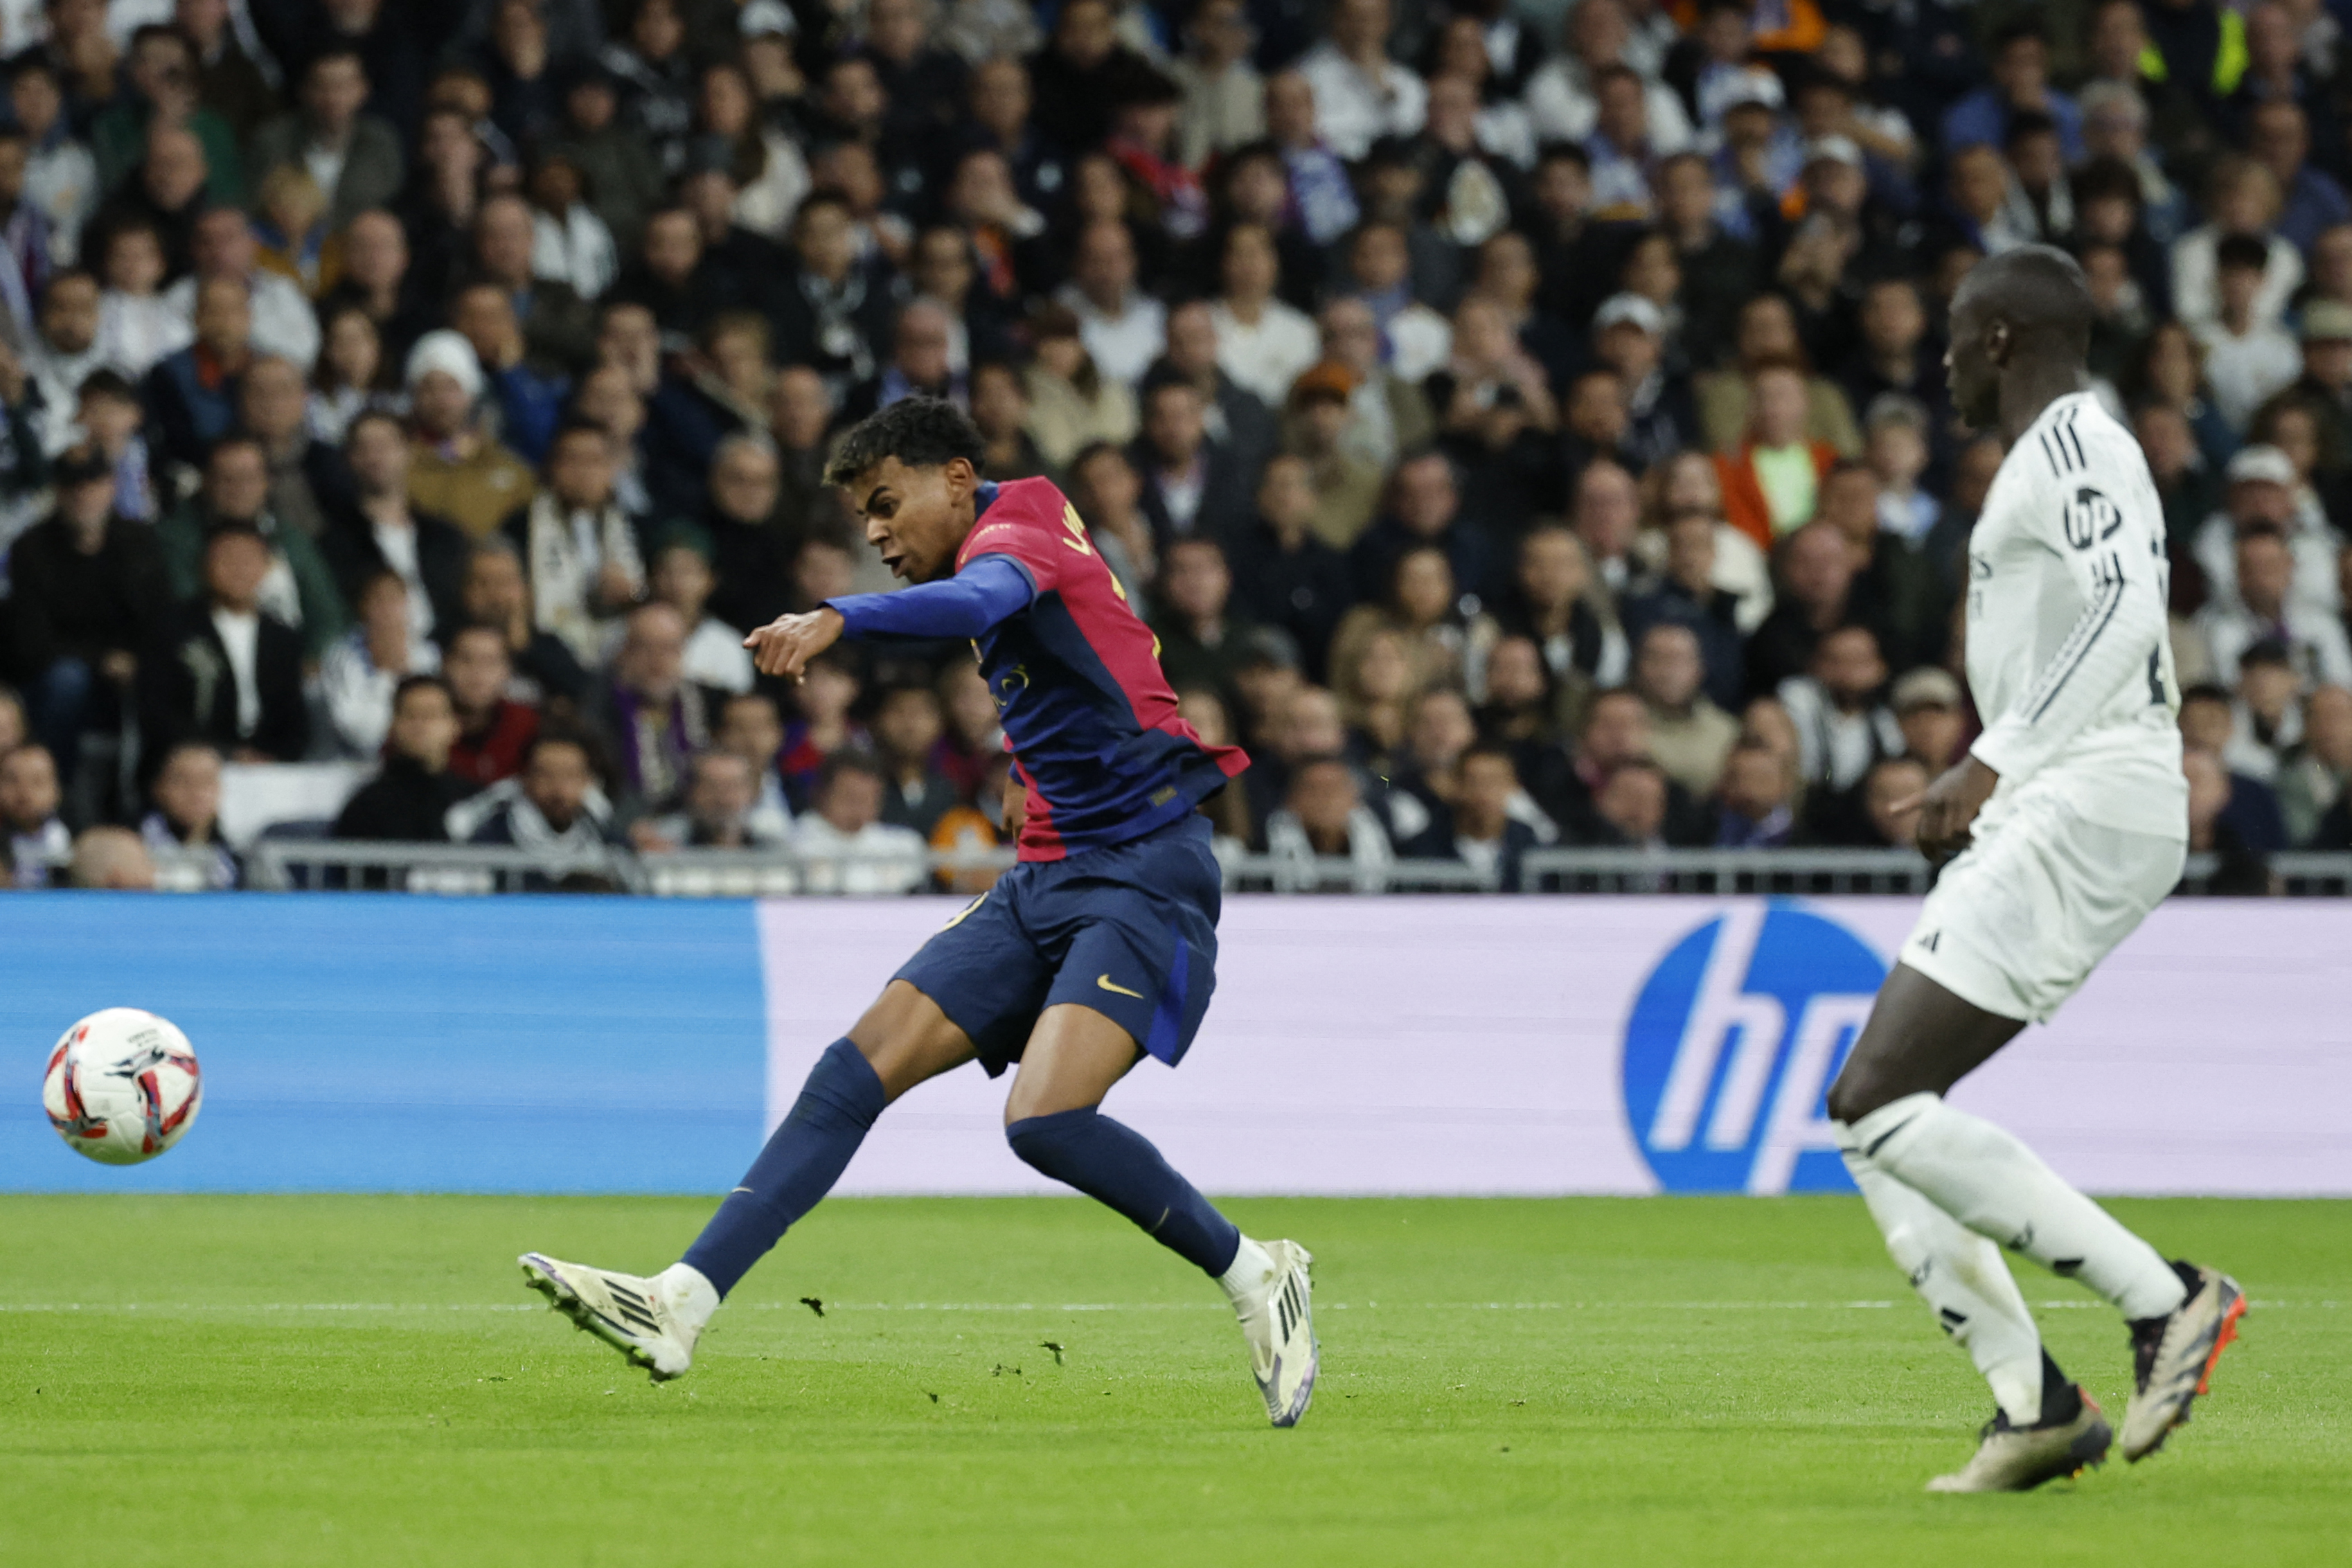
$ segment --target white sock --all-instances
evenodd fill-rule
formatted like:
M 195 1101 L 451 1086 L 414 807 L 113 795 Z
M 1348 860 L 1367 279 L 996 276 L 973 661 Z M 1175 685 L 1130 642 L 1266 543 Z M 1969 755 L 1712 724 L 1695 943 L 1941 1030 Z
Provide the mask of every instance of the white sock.
M 1964 1347 L 2012 1424 L 2029 1427 L 2040 1420 L 2042 1384 L 2042 1349 L 2037 1328 L 1999 1250 L 1989 1239 L 1965 1228 L 1925 1196 L 1893 1177 L 1857 1150 L 1848 1149 L 1843 1157 L 1894 1258 L 1946 1332 Z
M 680 1261 L 656 1276 L 653 1281 L 662 1300 L 676 1319 L 698 1334 L 720 1305 L 720 1299 L 710 1280 L 694 1267 Z
M 2116 1306 L 2129 1321 L 2167 1315 L 2182 1304 L 2186 1289 L 2163 1257 L 2060 1178 L 2017 1138 L 1990 1123 L 1950 1107 L 1937 1095 L 1924 1092 L 1902 1098 L 1858 1120 L 1850 1130 L 1853 1147 L 1969 1228 L 2032 1258 L 2063 1277 L 2076 1279 Z
M 1246 1236 L 1242 1235 L 1234 1259 L 1219 1280 L 1230 1301 L 1238 1306 L 1250 1297 L 1263 1291 L 1275 1278 L 1276 1267 L 1271 1257 L 1263 1247 Z

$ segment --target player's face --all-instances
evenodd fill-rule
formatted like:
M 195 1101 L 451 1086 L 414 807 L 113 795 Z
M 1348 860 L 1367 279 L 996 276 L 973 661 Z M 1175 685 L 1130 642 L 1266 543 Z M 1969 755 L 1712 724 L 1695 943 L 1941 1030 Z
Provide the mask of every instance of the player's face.
M 955 556 L 974 521 L 978 476 L 969 462 L 958 457 L 942 465 L 909 467 L 891 456 L 860 476 L 846 488 L 853 509 L 864 522 L 866 538 L 896 576 L 912 583 L 933 581 L 952 574 Z
M 1995 333 L 2005 337 L 2006 329 L 1990 322 L 1979 299 L 1964 284 L 1953 304 L 1951 342 L 1946 355 L 1948 384 L 1955 408 L 1972 428 L 1990 429 L 1999 422 L 1999 367 L 1993 357 Z

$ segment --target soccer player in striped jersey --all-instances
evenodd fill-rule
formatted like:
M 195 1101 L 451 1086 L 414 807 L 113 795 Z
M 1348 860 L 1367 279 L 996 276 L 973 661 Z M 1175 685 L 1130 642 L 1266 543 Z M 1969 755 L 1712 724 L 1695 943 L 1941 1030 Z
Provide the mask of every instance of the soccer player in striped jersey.
M 685 1373 L 701 1329 L 747 1270 L 830 1189 L 884 1108 L 922 1081 L 976 1061 L 992 1077 L 1015 1068 L 1004 1114 L 1011 1148 L 1034 1168 L 1105 1203 L 1221 1284 L 1237 1314 L 1270 1420 L 1288 1427 L 1307 1412 L 1318 1371 L 1307 1252 L 1292 1241 L 1247 1238 L 1135 1131 L 1098 1113 L 1107 1093 L 1147 1055 L 1173 1067 L 1188 1050 L 1213 992 L 1221 877 L 1200 805 L 1248 765 L 1239 749 L 1207 746 L 1182 718 L 1157 661 L 1157 646 L 1063 492 L 1043 478 L 992 484 L 979 478 L 984 438 L 951 404 L 914 397 L 876 414 L 849 433 L 828 467 L 904 590 L 838 598 L 758 630 L 744 639 L 764 674 L 794 677 L 837 639 L 970 639 L 997 704 L 1023 795 L 1016 866 L 917 952 L 858 1022 L 827 1050 L 762 1152 L 678 1264 L 647 1279 L 527 1253 L 520 1261 L 530 1285 L 660 1380 Z
M 2013 1135 L 1946 1103 L 1943 1094 L 2032 1022 L 2045 1021 L 2179 880 L 2188 837 L 2176 682 L 2168 638 L 2165 532 L 2161 507 L 2139 446 L 2089 392 L 2084 364 L 2093 306 L 2081 268 L 2062 251 L 2037 245 L 1981 261 L 1955 297 L 1947 365 L 1956 408 L 1978 428 L 1997 428 L 2008 448 L 1968 544 L 1967 674 L 1987 727 L 1964 758 L 1919 796 L 1918 843 L 1935 859 L 1949 858 L 1828 1099 L 1845 1159 L 1899 1267 L 1991 1384 L 1999 1408 L 1968 1466 L 1929 1483 L 1937 1491 L 2022 1490 L 2104 1460 L 2114 1436 L 2098 1408 L 2048 1355 L 1999 1249 L 2003 1245 L 2105 1297 L 2127 1321 L 2136 1379 L 2121 1436 L 2126 1459 L 2147 1458 L 2188 1415 L 2246 1305 L 2238 1284 L 2216 1270 L 2167 1259 L 2060 1178 Z

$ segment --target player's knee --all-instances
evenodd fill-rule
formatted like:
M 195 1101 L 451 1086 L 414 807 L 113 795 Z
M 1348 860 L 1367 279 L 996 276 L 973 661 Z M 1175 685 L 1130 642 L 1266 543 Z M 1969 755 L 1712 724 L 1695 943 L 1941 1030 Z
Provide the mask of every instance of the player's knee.
M 1053 1176 L 1067 1164 L 1066 1157 L 1074 1142 L 1086 1135 L 1086 1126 L 1097 1114 L 1094 1107 L 1081 1107 L 1075 1110 L 1009 1119 L 1005 1128 L 1006 1140 L 1013 1153 L 1030 1166 Z

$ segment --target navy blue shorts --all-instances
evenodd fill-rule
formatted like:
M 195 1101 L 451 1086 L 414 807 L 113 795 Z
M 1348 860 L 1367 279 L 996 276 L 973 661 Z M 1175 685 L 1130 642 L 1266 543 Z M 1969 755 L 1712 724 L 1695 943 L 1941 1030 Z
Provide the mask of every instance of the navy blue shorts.
M 1126 1029 L 1146 1053 L 1173 1066 L 1192 1044 L 1213 995 L 1222 880 L 1208 821 L 1195 814 L 1130 842 L 1081 852 L 1058 862 L 1020 862 L 925 943 L 895 975 L 927 994 L 972 1041 L 990 1077 L 1019 1059 L 1039 1016 L 1047 1006 L 1076 1003 L 1104 1014 Z

